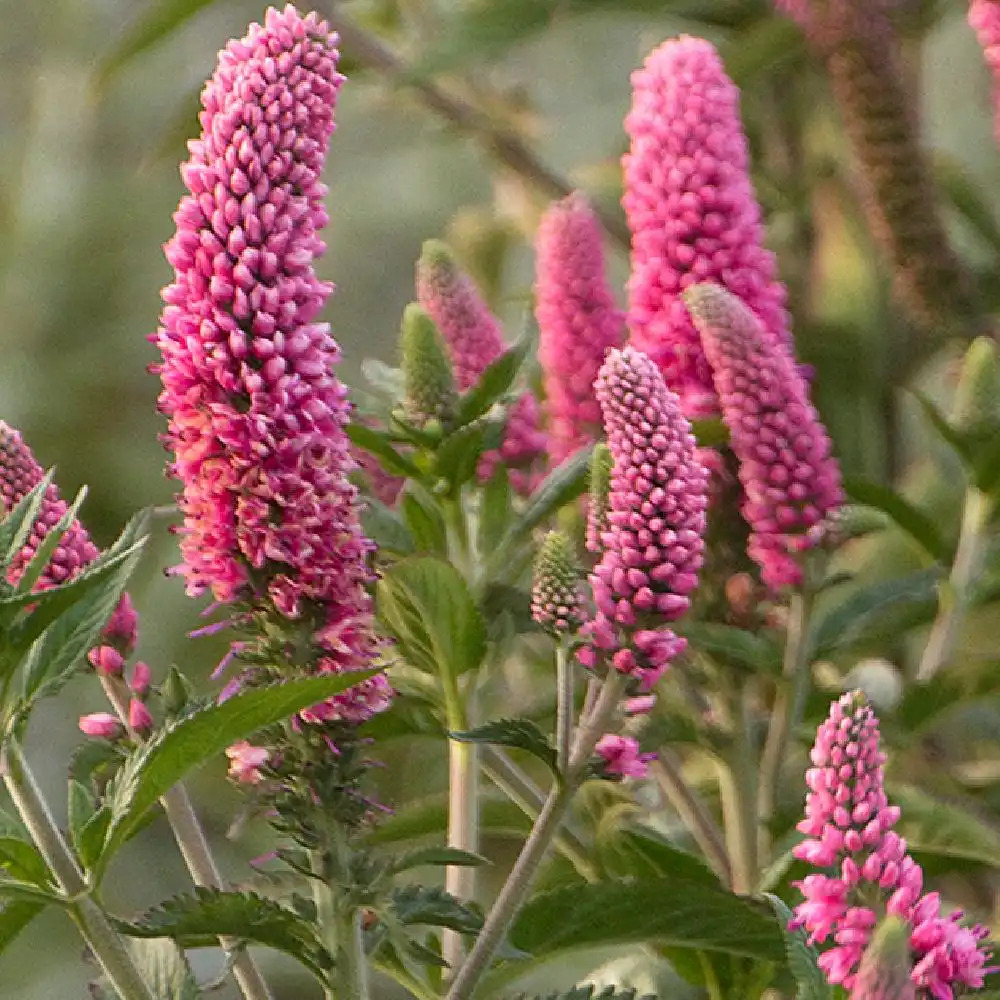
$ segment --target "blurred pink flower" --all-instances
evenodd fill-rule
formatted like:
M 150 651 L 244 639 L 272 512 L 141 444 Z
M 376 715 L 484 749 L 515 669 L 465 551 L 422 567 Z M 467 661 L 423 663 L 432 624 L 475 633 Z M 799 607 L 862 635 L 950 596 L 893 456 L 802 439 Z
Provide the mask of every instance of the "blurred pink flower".
M 1000 143 L 1000 3 L 995 0 L 972 0 L 968 12 L 968 22 L 974 30 L 983 49 L 985 60 L 989 68 L 993 82 L 994 124 L 994 135 Z
M 624 777 L 641 778 L 647 774 L 649 761 L 655 759 L 655 753 L 639 753 L 639 743 L 634 738 L 613 734 L 606 734 L 598 740 L 594 751 L 603 759 L 606 772 Z
M 230 761 L 228 776 L 241 784 L 258 784 L 264 779 L 259 769 L 269 762 L 269 751 L 265 748 L 253 746 L 246 740 L 237 743 L 226 749 L 226 754 Z

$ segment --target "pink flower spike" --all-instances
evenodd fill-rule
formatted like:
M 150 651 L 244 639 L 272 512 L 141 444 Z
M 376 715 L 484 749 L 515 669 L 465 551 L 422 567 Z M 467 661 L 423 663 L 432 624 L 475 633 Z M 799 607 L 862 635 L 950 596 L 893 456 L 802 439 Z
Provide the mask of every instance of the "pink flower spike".
M 108 740 L 115 740 L 123 734 L 123 727 L 117 716 L 106 712 L 100 712 L 81 716 L 78 722 L 79 729 L 86 735 L 91 737 Z
M 808 388 L 785 343 L 774 337 L 743 302 L 716 284 L 698 284 L 687 290 L 683 298 L 701 335 L 703 349 L 711 368 L 724 420 L 730 430 L 730 445 L 739 462 L 739 478 L 744 490 L 742 512 L 751 529 L 748 554 L 761 567 L 763 582 L 774 590 L 802 581 L 798 555 L 822 540 L 822 522 L 843 503 L 840 472 L 825 429 L 809 399 Z
M 639 744 L 634 738 L 614 734 L 606 734 L 598 740 L 594 750 L 604 761 L 606 773 L 633 778 L 641 778 L 646 776 L 648 769 L 648 762 L 656 757 L 653 753 L 639 753 Z
M 130 728 L 140 735 L 146 736 L 152 730 L 154 722 L 153 717 L 144 703 L 136 698 L 130 700 L 128 715 L 128 720 Z
M 606 276 L 601 226 L 585 197 L 577 192 L 549 207 L 542 219 L 536 239 L 536 316 L 539 328 L 539 356 L 544 382 L 552 462 L 555 466 L 601 435 L 601 414 L 592 386 L 608 349 L 621 346 L 624 339 L 624 313 L 617 307 Z
M 968 22 L 975 32 L 983 51 L 985 60 L 992 76 L 993 86 L 994 121 L 994 134 L 997 142 L 1000 143 L 1000 4 L 995 0 L 972 0 L 968 12 Z
M 263 780 L 263 776 L 259 769 L 269 762 L 269 751 L 265 748 L 253 746 L 247 741 L 241 741 L 226 749 L 226 754 L 230 761 L 228 776 L 240 783 L 254 785 L 259 783 Z
M 632 75 L 633 101 L 624 125 L 630 139 L 630 150 L 623 159 L 625 189 L 622 202 L 632 237 L 632 271 L 630 276 L 628 322 L 632 343 L 655 361 L 671 389 L 680 395 L 684 412 L 691 418 L 713 415 L 717 407 L 713 381 L 698 336 L 680 298 L 684 289 L 699 281 L 715 281 L 742 298 L 779 342 L 790 343 L 785 289 L 777 279 L 775 256 L 764 248 L 761 215 L 749 176 L 748 145 L 740 122 L 738 89 L 728 77 L 716 50 L 707 40 L 683 36 L 663 42 Z

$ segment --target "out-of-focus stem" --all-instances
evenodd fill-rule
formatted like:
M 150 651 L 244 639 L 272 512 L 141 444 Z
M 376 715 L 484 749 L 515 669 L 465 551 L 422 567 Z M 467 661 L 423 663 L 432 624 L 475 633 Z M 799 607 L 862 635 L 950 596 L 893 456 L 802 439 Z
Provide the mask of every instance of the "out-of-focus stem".
M 560 640 L 556 649 L 557 685 L 556 753 L 557 766 L 560 773 L 564 773 L 568 765 L 573 720 L 574 692 L 572 665 L 569 661 L 569 654 L 565 640 Z
M 481 976 L 488 966 L 510 923 L 529 892 L 538 868 L 548 849 L 564 815 L 584 777 L 590 756 L 600 736 L 607 727 L 624 691 L 624 678 L 613 671 L 606 680 L 590 715 L 583 719 L 572 748 L 569 765 L 562 781 L 554 784 L 533 828 L 480 932 L 474 947 L 455 977 L 447 995 L 447 1000 L 469 1000 Z
M 124 942 L 111 925 L 104 913 L 88 894 L 89 889 L 74 856 L 54 820 L 15 739 L 10 736 L 0 752 L 0 770 L 11 798 L 35 845 L 46 862 L 61 890 L 68 900 L 70 912 L 81 933 L 121 1000 L 152 1000 L 152 994 L 140 975 Z
M 733 877 L 730 863 L 722 834 L 705 805 L 683 778 L 681 760 L 673 750 L 665 746 L 659 749 L 656 760 L 650 764 L 650 772 L 701 850 L 707 861 L 725 884 L 731 886 Z
M 777 793 L 791 733 L 800 720 L 810 680 L 808 657 L 808 629 L 812 598 L 807 586 L 802 591 L 794 594 L 790 600 L 783 662 L 782 681 L 775 699 L 761 757 L 757 804 L 758 856 L 761 864 L 768 863 L 771 844 L 770 825 L 774 816 Z
M 222 878 L 192 803 L 184 785 L 178 782 L 160 800 L 167 820 L 186 866 L 195 885 L 218 889 L 223 887 Z M 253 958 L 237 939 L 220 936 L 220 943 L 226 953 L 235 980 L 245 1000 L 272 1000 L 272 994 Z M 128 724 L 129 693 L 123 679 L 101 674 L 101 684 L 109 701 L 132 737 L 138 741 L 143 740 Z
M 354 23 L 341 12 L 337 3 L 328 1 L 324 6 L 329 23 L 339 32 L 344 49 L 366 66 L 379 71 L 393 83 L 411 88 L 426 106 L 481 143 L 489 153 L 548 197 L 562 198 L 572 193 L 573 187 L 568 181 L 542 162 L 516 135 L 497 126 L 486 113 L 459 97 L 447 92 L 432 81 L 413 73 L 407 63 L 388 48 L 376 37 Z M 607 233 L 625 250 L 630 247 L 630 234 L 623 221 L 595 206 L 594 210 Z
M 734 740 L 726 762 L 720 761 L 720 789 L 728 852 L 731 866 L 733 891 L 740 894 L 749 894 L 753 892 L 757 879 L 757 793 L 756 754 L 751 735 L 751 716 L 748 687 L 744 682 L 739 691 L 728 698 Z
M 942 596 L 941 607 L 933 625 L 918 669 L 917 680 L 924 683 L 929 682 L 948 661 L 953 653 L 969 605 L 971 589 L 980 574 L 985 546 L 985 532 L 993 511 L 993 501 L 988 495 L 971 485 L 966 492 L 958 546 L 946 590 Z

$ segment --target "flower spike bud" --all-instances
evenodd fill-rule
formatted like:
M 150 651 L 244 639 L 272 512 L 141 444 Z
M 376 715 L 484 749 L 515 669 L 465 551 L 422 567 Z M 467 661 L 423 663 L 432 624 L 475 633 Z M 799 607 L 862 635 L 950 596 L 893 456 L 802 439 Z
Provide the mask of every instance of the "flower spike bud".
M 536 314 L 539 330 L 538 354 L 544 381 L 552 464 L 557 465 L 601 434 L 601 411 L 593 393 L 593 384 L 608 348 L 621 346 L 625 335 L 624 314 L 617 306 L 606 275 L 601 226 L 585 197 L 579 191 L 550 206 L 540 222 L 536 242 Z
M 897 916 L 887 916 L 877 927 L 870 943 L 864 952 L 851 994 L 851 1000 L 916 1000 L 916 987 L 911 977 L 911 964 L 908 925 Z
M 829 437 L 809 399 L 807 386 L 785 344 L 768 332 L 750 309 L 735 296 L 715 284 L 697 284 L 684 292 L 684 301 L 702 337 L 703 348 L 710 365 L 723 416 L 730 431 L 730 445 L 739 463 L 739 478 L 744 490 L 743 515 L 752 530 L 747 554 L 761 567 L 763 582 L 774 590 L 801 582 L 802 574 L 797 555 L 821 541 L 823 520 L 843 502 L 839 468 L 831 453 Z
M 593 553 L 600 553 L 602 549 L 602 536 L 607 527 L 607 519 L 613 462 L 611 451 L 606 442 L 598 442 L 592 453 L 589 471 L 589 496 L 586 532 L 586 549 Z
M 680 396 L 685 414 L 692 419 L 715 415 L 718 402 L 698 335 L 680 299 L 684 289 L 699 281 L 715 281 L 743 299 L 770 333 L 783 342 L 790 343 L 789 318 L 785 308 L 786 290 L 777 277 L 776 257 L 765 248 L 761 213 L 750 178 L 748 144 L 740 119 L 738 88 L 727 75 L 717 51 L 708 41 L 683 35 L 660 44 L 632 76 L 632 105 L 624 124 L 631 146 L 623 161 L 625 187 L 622 202 L 633 239 L 628 318 L 632 344 L 649 355 L 661 370 L 669 387 Z
M 993 0 L 971 0 L 968 12 L 968 22 L 975 32 L 983 51 L 985 59 L 993 80 L 994 134 L 996 141 L 1000 144 L 1000 4 Z
M 964 357 L 953 404 L 951 419 L 954 426 L 965 433 L 992 439 L 1000 430 L 1000 361 L 996 344 L 989 337 L 978 337 L 969 347 Z
M 648 763 L 657 756 L 652 753 L 640 753 L 638 741 L 633 738 L 616 734 L 605 734 L 598 741 L 595 747 L 596 754 L 603 760 L 605 773 L 613 776 L 635 778 L 645 777 L 648 770 Z
M 406 307 L 402 322 L 401 345 L 402 370 L 404 382 L 404 407 L 407 418 L 422 426 L 434 421 L 446 429 L 453 419 L 457 401 L 452 368 L 439 333 L 432 320 L 419 305 L 412 303 Z
M 544 540 L 535 559 L 532 595 L 532 617 L 541 627 L 555 634 L 574 631 L 582 622 L 581 591 L 582 573 L 568 537 L 560 531 L 550 531 Z
M 122 736 L 124 731 L 122 724 L 116 715 L 105 712 L 99 712 L 80 717 L 78 724 L 79 728 L 85 735 L 95 738 L 109 740 L 115 740 Z

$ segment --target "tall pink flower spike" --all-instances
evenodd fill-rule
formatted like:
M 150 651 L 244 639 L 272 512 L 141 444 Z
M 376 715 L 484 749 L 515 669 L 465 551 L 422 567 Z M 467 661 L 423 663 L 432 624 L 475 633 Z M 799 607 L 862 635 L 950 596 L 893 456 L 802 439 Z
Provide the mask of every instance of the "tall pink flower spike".
M 454 366 L 456 384 L 461 393 L 476 383 L 486 368 L 504 353 L 505 345 L 500 324 L 490 311 L 470 277 L 461 271 L 448 247 L 439 240 L 425 241 L 416 270 L 416 290 L 419 303 L 432 319 L 443 337 Z M 540 479 L 536 466 L 546 453 L 547 438 L 540 428 L 540 416 L 537 401 L 531 391 L 526 391 L 514 402 L 509 411 L 504 439 L 499 449 L 483 456 L 478 472 L 480 482 L 489 479 L 499 462 L 508 465 L 512 485 L 521 494 L 528 495 Z
M 785 289 L 777 279 L 775 255 L 764 248 L 761 215 L 748 173 L 748 150 L 739 115 L 739 91 L 726 74 L 716 50 L 708 41 L 684 36 L 661 43 L 632 76 L 633 102 L 624 124 L 632 145 L 623 160 L 625 183 L 623 203 L 632 238 L 632 269 L 629 284 L 628 323 L 632 344 L 652 357 L 672 390 L 680 395 L 685 414 L 693 419 L 713 415 L 717 407 L 712 378 L 697 334 L 680 298 L 684 289 L 697 282 L 715 281 L 745 301 L 769 331 L 785 343 L 790 341 Z
M 985 59 L 990 71 L 993 83 L 994 125 L 994 134 L 997 142 L 1000 143 L 1000 2 L 996 0 L 971 0 L 968 12 L 968 22 L 975 32 L 983 51 Z
M 586 666 L 596 665 L 598 649 L 606 652 L 614 669 L 639 679 L 642 689 L 649 690 L 685 644 L 663 622 L 676 620 L 688 609 L 703 558 L 707 503 L 707 472 L 695 456 L 696 442 L 675 394 L 668 389 L 653 361 L 633 347 L 610 350 L 595 384 L 613 462 L 605 529 L 601 534 L 602 554 L 590 577 L 597 614 L 584 630 L 593 642 L 577 654 Z
M 345 388 L 332 372 L 340 351 L 327 325 L 315 321 L 333 286 L 317 279 L 312 262 L 326 249 L 318 234 L 327 222 L 321 172 L 334 123 L 333 113 L 339 85 L 337 37 L 315 13 L 303 17 L 291 6 L 268 10 L 264 21 L 220 52 L 218 68 L 202 93 L 201 138 L 189 144 L 190 157 L 180 170 L 188 191 L 176 211 L 177 234 L 164 247 L 175 278 L 163 292 L 165 307 L 154 341 L 162 352 L 160 410 L 169 418 L 165 444 L 174 456 L 168 471 L 181 482 L 181 573 L 190 596 L 210 591 L 219 603 L 237 602 L 289 621 L 308 613 L 317 624 L 311 637 L 314 670 L 334 673 L 370 666 L 374 650 L 368 560 L 373 547 L 361 530 L 356 492 L 347 477 L 354 467 L 345 430 L 350 411 Z M 360 721 L 389 705 L 389 683 L 379 675 L 310 711 L 309 718 Z
M 606 276 L 601 227 L 584 195 L 577 192 L 550 206 L 543 217 L 536 238 L 536 317 L 539 328 L 539 359 L 543 373 L 552 463 L 558 464 L 601 435 L 601 412 L 592 387 L 609 348 L 621 346 L 624 339 L 624 313 L 617 307 Z
M 703 349 L 711 369 L 724 421 L 730 430 L 730 445 L 739 462 L 739 478 L 744 490 L 742 512 L 751 529 L 748 554 L 761 567 L 763 582 L 773 589 L 800 583 L 802 574 L 797 555 L 822 540 L 822 521 L 843 503 L 840 473 L 826 431 L 809 399 L 808 387 L 785 344 L 768 331 L 745 303 L 715 284 L 701 284 L 691 287 L 683 297 L 702 339 Z
M 977 989 L 983 985 L 988 950 L 982 943 L 989 933 L 983 926 L 965 927 L 958 922 L 962 915 L 959 911 L 941 917 L 938 893 L 924 893 L 922 868 L 906 853 L 906 842 L 893 831 L 901 811 L 888 803 L 884 786 L 884 755 L 881 751 L 878 720 L 861 692 L 854 690 L 833 703 L 828 719 L 820 726 L 811 755 L 812 766 L 806 773 L 807 792 L 805 818 L 797 827 L 807 838 L 793 849 L 796 857 L 831 874 L 810 874 L 796 884 L 805 898 L 796 908 L 792 926 L 805 928 L 814 944 L 832 939 L 834 945 L 822 953 L 818 962 L 829 982 L 852 989 L 864 951 L 880 918 L 887 913 L 908 922 L 913 978 L 920 1000 L 951 1000 L 963 988 Z

